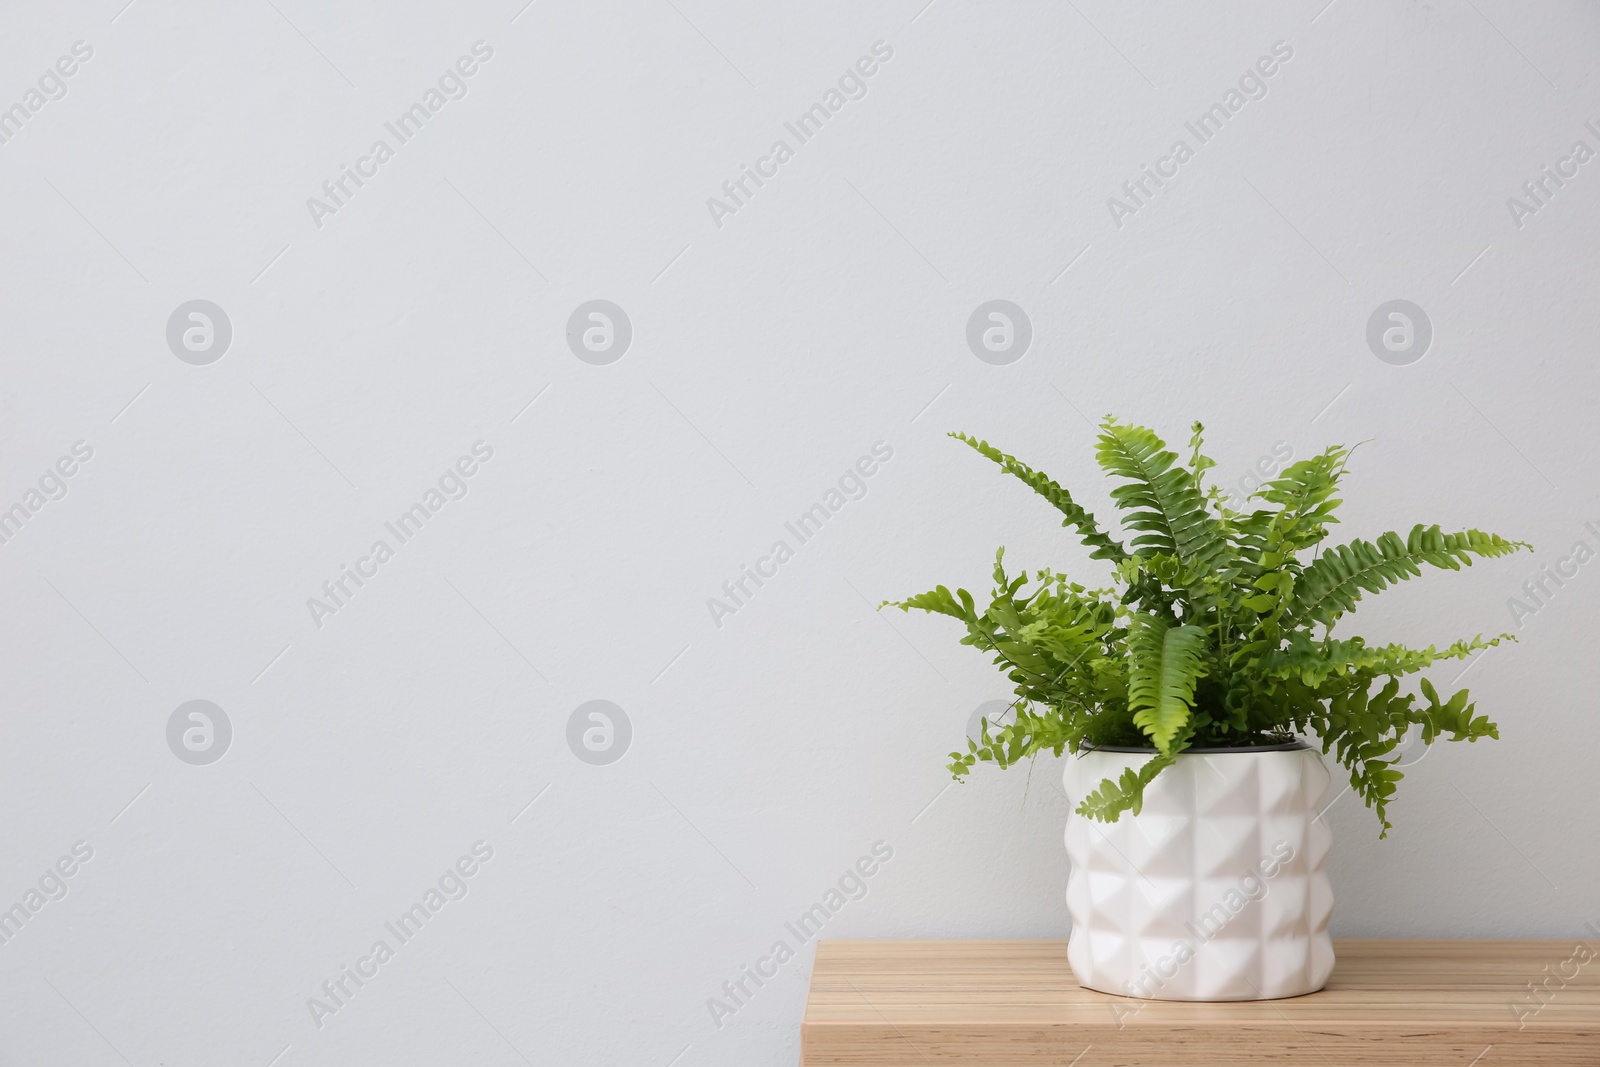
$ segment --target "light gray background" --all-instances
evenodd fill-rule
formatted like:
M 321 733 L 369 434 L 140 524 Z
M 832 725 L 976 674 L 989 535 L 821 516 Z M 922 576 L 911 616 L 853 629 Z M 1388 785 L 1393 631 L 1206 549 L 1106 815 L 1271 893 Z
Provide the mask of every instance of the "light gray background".
M 1504 739 L 1438 749 L 1411 769 L 1388 842 L 1349 795 L 1333 807 L 1336 935 L 1573 936 L 1600 916 L 1594 780 L 1597 566 L 1585 566 L 1538 612 L 1514 622 L 1508 601 L 1596 521 L 1597 161 L 1518 227 L 1506 202 L 1600 121 L 1600 15 L 1582 3 L 970 3 L 735 5 L 707 0 L 425 4 L 109 0 L 7 6 L 0 35 L 0 103 L 9 106 L 80 39 L 95 55 L 0 151 L 4 355 L 0 506 L 10 507 L 79 439 L 95 456 L 0 552 L 6 643 L 0 907 L 10 907 L 78 840 L 95 856 L 0 952 L 0 1062 L 102 1064 L 595 1063 L 694 1067 L 795 1062 L 810 948 L 719 1029 L 706 1004 L 879 839 L 895 854 L 823 936 L 1063 936 L 1065 864 L 1057 761 L 952 787 L 942 765 L 975 707 L 1007 690 L 946 621 L 872 611 L 873 603 L 943 583 L 986 589 L 992 553 L 1102 579 L 1041 503 L 942 434 L 962 428 L 1003 444 L 1108 510 L 1089 422 L 1110 411 L 1180 437 L 1201 417 L 1228 485 L 1282 441 L 1296 456 L 1358 440 L 1341 537 L 1435 521 L 1533 540 L 1542 551 L 1412 583 L 1366 604 L 1356 630 L 1423 644 L 1521 626 L 1464 677 Z M 495 858 L 334 1017 L 315 1027 L 305 1003 L 480 838 Z M 495 458 L 334 617 L 315 627 L 305 604 L 480 438 Z M 1278 40 L 1295 54 L 1163 192 L 1118 228 L 1105 205 Z M 739 613 L 714 626 L 706 603 L 880 439 L 894 457 Z M 305 204 L 480 39 L 494 58 L 334 216 L 316 228 Z M 734 216 L 715 226 L 706 203 L 879 40 L 894 58 Z M 967 316 L 992 298 L 1025 308 L 1035 339 L 1020 362 L 992 367 L 966 348 Z M 593 367 L 567 350 L 567 316 L 591 298 L 623 306 L 635 333 L 621 361 Z M 1421 305 L 1435 333 L 1421 362 L 1392 367 L 1367 348 L 1367 316 L 1394 298 Z M 220 362 L 193 367 L 166 347 L 167 316 L 192 298 L 226 309 L 234 341 Z M 167 717 L 196 698 L 222 706 L 234 730 L 224 759 L 190 766 L 167 749 Z M 592 766 L 567 748 L 567 717 L 597 698 L 625 708 L 634 734 L 624 759 Z

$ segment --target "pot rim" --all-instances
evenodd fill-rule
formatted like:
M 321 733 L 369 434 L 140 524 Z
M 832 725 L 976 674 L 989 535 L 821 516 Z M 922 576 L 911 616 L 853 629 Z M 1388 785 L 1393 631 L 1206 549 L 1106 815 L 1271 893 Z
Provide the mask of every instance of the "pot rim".
M 1271 752 L 1311 750 L 1311 746 L 1300 740 L 1268 745 L 1209 747 L 1195 747 L 1186 749 L 1178 756 L 1208 754 L 1241 754 L 1257 752 Z M 1080 746 L 1080 757 L 1085 752 L 1094 751 L 1112 753 L 1141 754 L 1155 754 L 1158 750 L 1153 747 L 1104 745 L 1099 747 L 1084 741 Z

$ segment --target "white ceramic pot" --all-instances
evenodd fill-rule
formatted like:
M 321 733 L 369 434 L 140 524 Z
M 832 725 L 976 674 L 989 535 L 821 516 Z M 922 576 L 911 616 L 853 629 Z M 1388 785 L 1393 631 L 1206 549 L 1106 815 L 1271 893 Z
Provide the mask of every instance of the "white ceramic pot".
M 1326 983 L 1335 962 L 1328 927 L 1333 895 L 1324 867 L 1332 836 L 1319 815 L 1331 778 L 1318 752 L 1299 745 L 1269 749 L 1199 750 L 1183 754 L 1146 788 L 1141 811 L 1107 824 L 1070 813 L 1064 837 L 1071 865 L 1066 897 L 1072 923 L 1067 956 L 1080 985 L 1103 992 L 1157 1000 L 1226 1001 L 1285 998 L 1316 991 Z M 1153 758 L 1149 751 L 1096 749 L 1068 757 L 1063 775 L 1066 792 L 1074 807 L 1103 781 Z

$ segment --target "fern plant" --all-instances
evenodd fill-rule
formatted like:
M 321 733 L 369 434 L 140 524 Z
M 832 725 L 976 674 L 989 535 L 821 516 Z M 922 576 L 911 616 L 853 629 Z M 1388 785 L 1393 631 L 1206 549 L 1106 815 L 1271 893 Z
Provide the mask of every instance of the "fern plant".
M 1040 494 L 1114 576 L 1113 588 L 1091 589 L 1047 568 L 1011 577 L 998 550 L 989 604 L 981 611 L 966 589 L 937 589 L 886 605 L 948 615 L 965 625 L 964 643 L 990 654 L 1015 687 L 1015 720 L 1000 728 L 986 719 L 965 752 L 951 752 L 950 770 L 959 780 L 980 760 L 1006 767 L 1037 754 L 1099 746 L 1152 748 L 1153 758 L 1103 783 L 1076 808 L 1080 815 L 1107 822 L 1140 810 L 1144 788 L 1189 748 L 1263 746 L 1311 735 L 1349 771 L 1352 787 L 1388 831 L 1387 805 L 1403 775 L 1390 755 L 1414 726 L 1424 741 L 1498 738 L 1498 726 L 1475 712 L 1464 689 L 1444 701 L 1425 677 L 1417 693 L 1401 691 L 1401 679 L 1442 660 L 1462 659 L 1514 636 L 1506 634 L 1423 649 L 1332 636 L 1335 625 L 1363 596 L 1420 574 L 1423 565 L 1450 570 L 1532 546 L 1475 530 L 1445 534 L 1436 524 L 1320 550 L 1341 501 L 1336 495 L 1350 451 L 1339 445 L 1290 466 L 1250 497 L 1254 511 L 1234 511 L 1219 488 L 1203 486 L 1205 471 L 1216 464 L 1202 453 L 1202 425 L 1195 422 L 1186 464 L 1151 430 L 1106 418 L 1097 445 L 1098 464 L 1119 484 L 1111 492 L 1127 541 L 1116 540 L 1054 480 L 985 442 L 961 433 L 950 434 Z

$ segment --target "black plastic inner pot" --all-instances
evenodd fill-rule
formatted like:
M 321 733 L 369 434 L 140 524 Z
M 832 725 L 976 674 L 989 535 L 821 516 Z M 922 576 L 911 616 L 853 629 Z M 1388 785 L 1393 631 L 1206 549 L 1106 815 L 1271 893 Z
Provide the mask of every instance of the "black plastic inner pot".
M 1213 754 L 1302 750 L 1311 747 L 1299 740 L 1268 745 L 1255 745 L 1216 747 L 1194 747 L 1186 749 L 1181 754 Z M 1158 751 L 1154 747 L 1105 745 L 1099 746 L 1085 742 L 1080 747 L 1080 751 L 1098 751 L 1116 753 L 1154 754 Z

